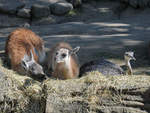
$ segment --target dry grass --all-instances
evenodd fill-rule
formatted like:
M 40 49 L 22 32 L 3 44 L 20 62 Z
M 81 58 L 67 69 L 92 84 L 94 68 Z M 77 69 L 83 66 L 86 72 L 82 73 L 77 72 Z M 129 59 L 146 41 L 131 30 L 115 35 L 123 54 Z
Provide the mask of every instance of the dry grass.
M 0 70 L 7 76 L 7 80 L 9 80 L 9 90 L 5 93 L 6 97 L 4 101 L 4 102 L 1 103 L 2 106 L 5 106 L 5 108 L 0 110 L 5 113 L 8 112 L 14 112 L 18 113 L 22 112 L 36 111 L 35 109 L 37 109 L 38 112 L 43 112 L 43 109 L 45 109 L 40 107 L 36 108 L 34 108 L 30 107 L 35 105 L 36 107 L 36 101 L 38 105 L 38 103 L 41 99 L 43 97 L 42 93 L 43 94 L 41 86 L 41 83 L 37 81 L 32 79 L 31 77 L 20 75 L 10 69 L 6 68 L 6 66 L 4 65 L 2 60 L 0 58 Z M 32 104 L 31 102 L 32 100 Z
M 87 73 L 87 75 L 79 79 L 65 80 L 54 80 L 48 79 L 50 80 L 45 81 L 46 88 L 45 89 L 47 93 L 47 95 L 49 95 L 53 94 L 53 97 L 55 94 L 57 98 L 58 94 L 61 98 L 61 102 L 67 103 L 72 102 L 70 103 L 77 102 L 82 103 L 86 105 L 87 103 L 88 107 L 87 110 L 97 109 L 104 108 L 107 106 L 112 106 L 119 105 L 123 104 L 124 99 L 123 101 L 122 94 L 123 94 L 129 91 L 137 88 L 138 89 L 145 87 L 148 88 L 150 87 L 150 77 L 144 75 L 138 76 L 132 75 L 134 76 L 103 76 L 101 73 L 97 72 L 89 72 L 91 73 Z M 59 103 L 59 101 L 56 102 Z
M 100 73 L 96 71 L 88 73 L 83 77 L 82 78 L 66 80 L 58 80 L 50 78 L 42 82 L 40 82 L 31 78 L 31 77 L 20 75 L 9 69 L 4 66 L 2 60 L 0 60 L 0 70 L 6 74 L 8 78 L 12 81 L 12 87 L 10 91 L 8 92 L 8 96 L 13 100 L 17 100 L 17 104 L 14 104 L 15 110 L 14 109 L 15 112 L 26 111 L 28 107 L 31 110 L 35 108 L 30 108 L 29 106 L 37 107 L 38 109 L 37 105 L 34 106 L 35 103 L 41 102 L 42 104 L 39 109 L 38 112 L 42 112 L 45 108 L 45 101 L 49 94 L 50 95 L 54 95 L 52 96 L 57 97 L 61 98 L 55 103 L 55 102 L 52 104 L 60 103 L 72 103 L 76 102 L 81 103 L 85 106 L 87 111 L 91 111 L 97 109 L 104 108 L 108 105 L 111 106 L 115 105 L 122 104 L 123 100 L 122 99 L 122 92 L 127 91 L 131 89 L 138 88 L 146 87 L 150 87 L 150 76 L 142 75 L 134 76 L 136 75 L 130 76 L 104 76 Z

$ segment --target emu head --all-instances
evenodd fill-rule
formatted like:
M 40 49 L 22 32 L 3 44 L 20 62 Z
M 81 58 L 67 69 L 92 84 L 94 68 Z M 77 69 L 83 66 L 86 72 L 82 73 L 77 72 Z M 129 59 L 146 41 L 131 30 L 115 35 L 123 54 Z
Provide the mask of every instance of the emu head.
M 124 56 L 125 60 L 129 61 L 132 60 L 136 60 L 134 56 L 134 52 L 125 52 Z
M 71 50 L 65 49 L 67 48 L 62 48 L 57 51 L 56 50 L 54 61 L 55 59 L 56 64 L 57 63 L 67 62 L 70 58 L 71 55 L 75 54 L 79 51 L 80 47 L 79 46 Z
M 25 71 L 29 74 L 34 75 L 45 75 L 43 71 L 43 70 L 42 66 L 37 63 L 34 59 L 34 57 L 32 51 L 30 51 L 30 56 L 29 56 L 25 54 L 24 57 L 21 62 L 21 66 L 23 67 L 24 71 Z

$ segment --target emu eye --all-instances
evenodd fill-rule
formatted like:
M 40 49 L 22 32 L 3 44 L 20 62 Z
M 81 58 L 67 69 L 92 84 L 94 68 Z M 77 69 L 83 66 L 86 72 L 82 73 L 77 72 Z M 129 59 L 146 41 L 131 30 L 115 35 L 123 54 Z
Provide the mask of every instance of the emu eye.
M 62 56 L 64 59 L 66 56 L 66 54 L 63 53 Z
M 130 55 L 128 54 L 126 54 L 124 55 L 130 57 Z

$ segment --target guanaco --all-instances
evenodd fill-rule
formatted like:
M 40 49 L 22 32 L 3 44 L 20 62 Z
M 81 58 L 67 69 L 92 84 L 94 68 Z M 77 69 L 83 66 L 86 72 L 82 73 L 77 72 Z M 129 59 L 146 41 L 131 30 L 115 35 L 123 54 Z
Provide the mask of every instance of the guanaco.
M 6 56 L 8 57 L 11 63 L 11 67 L 15 72 L 16 70 L 19 74 L 23 74 L 40 75 L 45 75 L 42 67 L 39 63 L 45 62 L 44 61 L 45 57 L 44 44 L 43 40 L 37 35 L 35 33 L 28 29 L 23 28 L 19 28 L 10 33 L 6 42 L 5 49 Z
M 57 43 L 54 47 L 53 46 L 49 53 L 48 58 L 49 59 L 48 62 L 48 69 L 52 69 L 52 75 L 57 78 L 62 79 L 68 79 L 77 78 L 79 74 L 79 67 L 78 58 L 76 54 L 79 50 L 80 48 L 79 46 L 73 49 L 72 48 L 70 44 L 63 42 L 59 42 L 61 43 Z

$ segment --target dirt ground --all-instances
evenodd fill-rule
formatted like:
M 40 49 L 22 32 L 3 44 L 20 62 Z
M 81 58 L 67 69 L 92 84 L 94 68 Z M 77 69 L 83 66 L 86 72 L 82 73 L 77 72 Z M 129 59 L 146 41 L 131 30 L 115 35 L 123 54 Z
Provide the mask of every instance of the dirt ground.
M 45 42 L 46 48 L 49 48 L 56 43 L 62 41 L 69 42 L 73 47 L 80 46 L 81 48 L 78 54 L 81 65 L 82 64 L 87 61 L 89 61 L 93 59 L 97 59 L 101 57 L 105 58 L 121 65 L 124 64 L 123 59 L 123 55 L 125 51 L 134 51 L 135 53 L 136 61 L 132 63 L 135 76 L 141 74 L 146 75 L 150 75 L 150 64 L 148 58 L 147 49 L 148 43 L 150 40 L 149 35 L 150 37 L 150 26 L 149 28 L 150 22 L 150 8 L 144 9 L 134 9 L 129 7 L 121 13 L 121 15 L 117 12 L 116 7 L 120 4 L 113 2 L 92 2 L 88 4 L 84 4 L 82 9 L 76 11 L 74 15 L 68 15 L 58 24 L 44 25 L 36 26 L 32 25 L 30 28 L 35 32 L 40 35 Z M 4 51 L 5 41 L 9 33 L 17 27 L 4 27 L 0 29 L 0 51 Z

